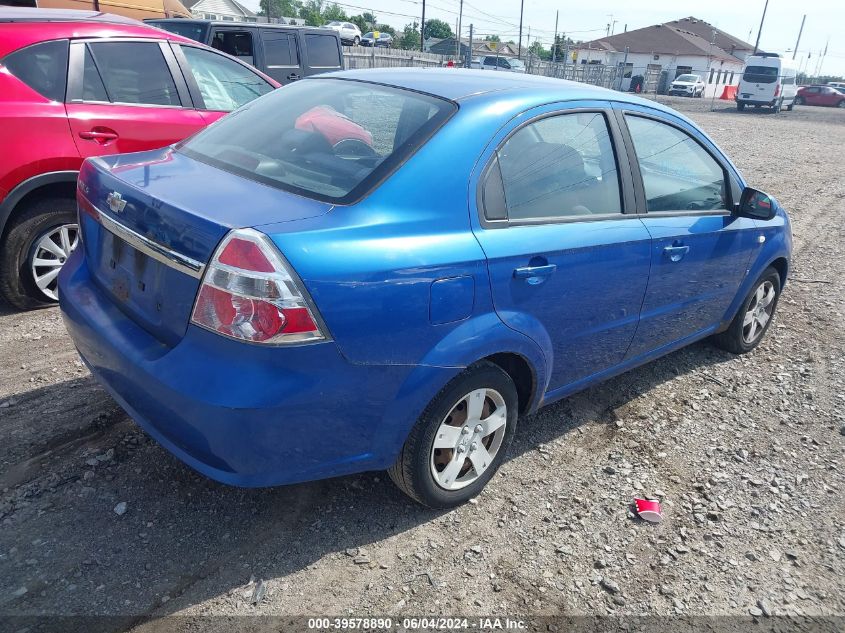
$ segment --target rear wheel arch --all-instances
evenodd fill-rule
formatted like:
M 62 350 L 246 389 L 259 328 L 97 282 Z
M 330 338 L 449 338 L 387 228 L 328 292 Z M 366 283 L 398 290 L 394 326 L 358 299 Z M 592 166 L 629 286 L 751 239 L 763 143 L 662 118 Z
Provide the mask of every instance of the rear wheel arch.
M 4 235 L 17 214 L 39 199 L 44 198 L 64 198 L 75 199 L 78 171 L 63 171 L 43 174 L 31 178 L 21 183 L 10 192 L 0 205 L 0 236 Z
M 501 352 L 486 357 L 480 360 L 495 364 L 508 374 L 516 387 L 519 406 L 518 410 L 520 415 L 530 412 L 539 399 L 536 371 L 526 357 L 520 354 L 511 352 Z

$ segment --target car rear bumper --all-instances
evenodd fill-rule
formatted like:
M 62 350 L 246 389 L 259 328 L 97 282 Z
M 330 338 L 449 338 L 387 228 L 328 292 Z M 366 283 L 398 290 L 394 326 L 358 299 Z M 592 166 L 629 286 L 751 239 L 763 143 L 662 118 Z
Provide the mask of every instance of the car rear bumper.
M 739 103 L 747 105 L 758 106 L 774 106 L 778 99 L 766 100 L 760 100 L 747 98 L 743 98 L 738 96 L 736 100 L 738 104 Z
M 399 393 L 414 366 L 363 365 L 347 362 L 334 342 L 280 348 L 235 342 L 191 325 L 182 340 L 172 348 L 164 345 L 129 318 L 96 285 L 79 248 L 64 267 L 60 276 L 60 303 L 65 324 L 79 352 L 93 374 L 140 426 L 182 461 L 208 477 L 227 484 L 250 487 L 279 485 L 383 468 L 392 462 L 406 433 L 424 407 L 429 389 L 436 391 L 455 372 L 431 367 L 430 384 L 416 385 L 421 393 L 409 398 Z M 396 416 L 395 399 L 407 399 L 408 408 Z

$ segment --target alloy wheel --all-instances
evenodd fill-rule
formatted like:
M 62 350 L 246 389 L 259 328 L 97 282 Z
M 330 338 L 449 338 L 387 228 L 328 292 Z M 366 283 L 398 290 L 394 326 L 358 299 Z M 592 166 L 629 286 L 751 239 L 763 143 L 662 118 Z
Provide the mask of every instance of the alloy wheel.
M 507 423 L 507 407 L 501 394 L 493 389 L 483 388 L 472 391 L 458 401 L 443 420 L 435 435 L 431 451 L 430 464 L 431 473 L 437 485 L 447 490 L 458 490 L 470 484 L 483 474 L 493 463 L 502 445 Z
M 57 285 L 57 279 L 59 272 L 69 256 L 77 246 L 79 241 L 78 228 L 77 224 L 67 224 L 53 227 L 36 239 L 32 252 L 30 264 L 30 271 L 35 284 L 44 296 L 50 300 L 54 301 L 58 300 Z
M 771 318 L 774 307 L 774 301 L 776 294 L 774 286 L 771 281 L 767 280 L 758 286 L 744 316 L 742 334 L 744 342 L 749 345 L 755 342 L 762 334 Z

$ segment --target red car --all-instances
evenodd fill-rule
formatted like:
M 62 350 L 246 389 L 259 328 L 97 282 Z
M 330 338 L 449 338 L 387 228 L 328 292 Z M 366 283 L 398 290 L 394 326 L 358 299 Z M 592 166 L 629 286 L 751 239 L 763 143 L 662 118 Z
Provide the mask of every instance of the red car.
M 77 173 L 85 157 L 156 149 L 183 139 L 229 112 L 280 85 L 241 61 L 197 42 L 120 16 L 85 11 L 0 8 L 0 124 L 4 151 L 0 152 L 0 294 L 14 306 L 24 310 L 56 301 L 56 279 L 60 268 L 77 243 L 75 192 Z
M 796 96 L 795 105 L 807 105 L 828 106 L 845 108 L 845 93 L 838 89 L 828 86 L 807 86 L 799 89 Z

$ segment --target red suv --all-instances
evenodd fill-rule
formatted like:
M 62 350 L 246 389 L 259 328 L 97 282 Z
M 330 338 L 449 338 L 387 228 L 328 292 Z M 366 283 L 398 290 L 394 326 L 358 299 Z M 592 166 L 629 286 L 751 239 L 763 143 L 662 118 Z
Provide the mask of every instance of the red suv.
M 276 82 L 240 61 L 194 41 L 127 18 L 100 13 L 81 11 L 0 8 L 0 124 L 4 151 L 0 152 L 0 294 L 14 306 L 25 310 L 56 301 L 56 279 L 60 268 L 77 243 L 75 183 L 82 160 L 89 157 L 154 149 L 179 141 L 234 109 L 279 86 Z

